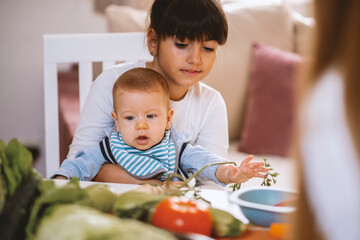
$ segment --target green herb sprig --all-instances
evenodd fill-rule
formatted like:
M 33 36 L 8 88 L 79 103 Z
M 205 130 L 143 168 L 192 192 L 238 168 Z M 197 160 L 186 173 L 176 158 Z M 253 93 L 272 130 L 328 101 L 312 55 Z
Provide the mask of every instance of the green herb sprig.
M 270 171 L 266 172 L 265 177 L 261 185 L 262 186 L 271 186 L 272 182 L 274 184 L 276 184 L 277 181 L 276 178 L 279 174 L 278 172 L 274 172 L 273 168 L 271 167 L 270 163 L 268 163 L 266 158 L 264 158 L 264 161 L 265 167 L 269 168 L 269 170 Z
M 262 183 L 261 182 L 261 186 L 271 186 L 272 182 L 274 184 L 276 184 L 276 177 L 280 174 L 277 172 L 273 172 L 273 168 L 271 167 L 270 163 L 268 163 L 266 158 L 264 158 L 264 166 L 268 168 L 269 168 L 269 172 L 267 172 L 265 173 L 265 177 Z M 241 183 L 235 183 L 231 185 L 230 186 L 230 187 L 232 190 L 233 191 L 239 190 L 241 187 Z
M 151 185 L 155 187 L 156 187 L 163 192 L 163 194 L 174 196 L 183 196 L 187 195 L 188 198 L 194 198 L 192 199 L 202 200 L 208 203 L 210 203 L 209 201 L 201 197 L 200 192 L 201 194 L 201 189 L 198 187 L 193 186 L 189 186 L 190 181 L 197 176 L 206 168 L 211 166 L 227 164 L 234 164 L 236 167 L 236 163 L 232 162 L 217 162 L 219 163 L 214 163 L 208 164 L 204 166 L 187 179 L 181 175 L 176 173 L 169 174 L 163 185 L 160 185 L 155 183 L 149 184 Z M 179 185 L 172 185 L 170 184 L 171 180 L 173 177 L 180 178 L 183 182 L 183 183 Z

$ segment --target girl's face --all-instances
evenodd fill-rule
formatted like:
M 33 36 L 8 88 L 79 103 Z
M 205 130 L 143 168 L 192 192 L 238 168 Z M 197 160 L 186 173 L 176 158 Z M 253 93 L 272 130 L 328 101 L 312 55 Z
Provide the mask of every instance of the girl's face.
M 160 142 L 164 138 L 165 129 L 170 129 L 173 110 L 168 108 L 167 100 L 162 90 L 148 92 L 146 91 L 127 91 L 118 89 L 116 94 L 117 108 L 112 114 L 116 124 L 116 130 L 121 133 L 123 139 L 126 144 L 139 150 L 147 150 Z
M 170 98 L 173 100 L 179 100 L 183 98 L 189 87 L 203 79 L 210 73 L 216 58 L 216 54 L 218 45 L 217 41 L 202 41 L 204 42 L 186 40 L 182 42 L 174 37 L 169 37 L 160 41 L 156 49 L 153 49 L 156 53 L 154 57 L 153 69 L 159 72 L 164 76 L 168 83 L 170 88 Z

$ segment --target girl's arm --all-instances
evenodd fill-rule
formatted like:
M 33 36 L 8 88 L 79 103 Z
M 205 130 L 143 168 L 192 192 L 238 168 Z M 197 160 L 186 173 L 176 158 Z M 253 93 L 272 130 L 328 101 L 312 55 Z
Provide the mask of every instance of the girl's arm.
M 111 116 L 111 112 L 113 108 L 112 103 L 112 87 L 116 77 L 115 71 L 107 70 L 98 76 L 98 77 L 93 83 L 82 110 L 80 117 L 67 158 L 70 159 L 74 159 L 75 154 L 86 147 L 98 143 L 107 135 L 114 123 L 114 122 Z
M 228 154 L 229 145 L 228 124 L 226 105 L 220 93 L 217 93 L 212 95 L 210 100 L 207 100 L 207 108 L 205 112 L 204 120 L 197 138 L 196 145 L 200 145 L 209 151 L 223 158 L 227 158 Z

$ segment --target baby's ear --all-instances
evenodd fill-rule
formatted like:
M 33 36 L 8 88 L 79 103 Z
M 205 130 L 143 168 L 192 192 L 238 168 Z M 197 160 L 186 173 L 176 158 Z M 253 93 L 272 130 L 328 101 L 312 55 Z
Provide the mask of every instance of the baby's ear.
M 115 122 L 116 126 L 116 131 L 120 132 L 118 131 L 120 131 L 119 128 L 118 119 L 117 115 L 115 111 L 113 111 L 112 110 L 111 115 Z
M 171 122 L 174 112 L 172 108 L 169 108 L 167 115 L 167 119 L 166 128 L 168 131 L 171 127 Z

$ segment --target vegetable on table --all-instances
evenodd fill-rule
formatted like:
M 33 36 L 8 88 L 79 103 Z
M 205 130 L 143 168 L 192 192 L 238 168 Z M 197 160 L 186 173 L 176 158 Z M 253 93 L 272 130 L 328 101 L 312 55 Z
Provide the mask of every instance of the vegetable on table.
M 88 206 L 82 206 L 75 204 L 64 204 L 54 206 L 49 214 L 42 218 L 37 229 L 37 233 L 32 240 L 46 240 L 50 239 L 55 240 L 74 239 L 78 240 L 99 239 L 124 240 L 144 239 L 155 240 L 177 240 L 174 236 L 168 232 L 137 220 L 129 219 L 121 219 Z
M 25 227 L 27 223 L 29 215 L 29 212 L 34 200 L 38 194 L 38 185 L 41 180 L 41 176 L 32 168 L 32 156 L 30 152 L 26 147 L 19 143 L 17 139 L 11 139 L 7 145 L 0 139 L 0 239 L 4 240 L 11 239 L 25 239 Z
M 246 230 L 247 226 L 247 225 L 243 223 L 228 212 L 223 210 L 211 207 L 210 206 L 211 215 L 212 213 L 213 223 L 213 227 L 212 232 L 214 236 L 221 237 L 234 237 L 238 236 Z
M 150 222 L 152 213 L 156 205 L 162 200 L 170 196 L 169 195 L 159 194 L 153 194 L 144 192 L 132 191 L 128 191 L 118 196 L 114 203 L 112 213 L 120 218 L 129 218 L 136 219 L 147 222 Z
M 272 223 L 270 226 L 270 230 L 269 232 L 270 236 L 275 238 L 282 239 L 286 239 L 290 237 L 292 226 L 290 223 Z
M 157 213 L 159 215 L 154 215 L 161 201 L 170 201 L 167 199 L 175 197 L 168 194 L 159 192 L 153 193 L 149 193 L 149 189 L 157 188 L 146 184 L 137 189 L 120 194 L 114 204 L 113 210 L 113 214 L 121 218 L 128 218 L 137 219 L 142 221 L 154 223 L 154 219 L 164 217 L 164 215 Z M 214 237 L 234 237 L 239 235 L 246 230 L 246 225 L 236 218 L 229 212 L 209 206 L 212 222 L 211 232 Z M 193 199 L 190 201 L 198 203 L 200 199 Z M 146 192 L 138 192 L 138 189 L 140 189 Z M 194 220 L 189 223 L 194 225 Z
M 198 201 L 187 199 L 183 197 L 179 197 L 173 196 L 165 199 L 158 203 L 155 209 L 151 219 L 152 224 L 158 227 L 166 229 L 176 233 L 197 233 L 205 235 L 210 237 L 212 230 L 212 216 L 208 206 Z
M 102 184 L 96 184 L 88 186 L 84 189 L 90 199 L 90 206 L 91 206 L 103 212 L 112 212 L 113 205 L 116 199 L 116 195 L 108 185 Z
M 85 188 L 81 188 L 78 179 L 72 179 L 63 186 L 56 186 L 53 180 L 42 179 L 41 175 L 32 168 L 32 154 L 15 139 L 12 139 L 7 146 L 0 140 L 0 240 L 21 239 L 33 240 L 41 239 L 90 239 L 119 239 L 174 239 L 173 234 L 155 227 L 156 225 L 175 232 L 187 232 L 198 233 L 220 237 L 229 237 L 236 236 L 242 232 L 246 225 L 227 212 L 212 208 L 206 200 L 201 197 L 200 189 L 188 183 L 202 171 L 195 172 L 189 179 L 182 179 L 183 183 L 176 185 L 170 184 L 170 179 L 163 185 L 151 185 L 147 184 L 140 186 L 141 191 L 130 191 L 119 195 L 113 192 L 111 188 L 103 184 L 91 185 Z M 163 221 L 168 216 L 177 222 Z M 203 169 L 209 166 L 222 164 L 226 163 L 217 163 L 204 166 Z M 181 228 L 173 230 L 173 225 Z M 176 208 L 171 207 L 175 201 Z M 103 223 L 110 227 L 103 227 Z M 179 225 L 179 221 L 184 223 Z

